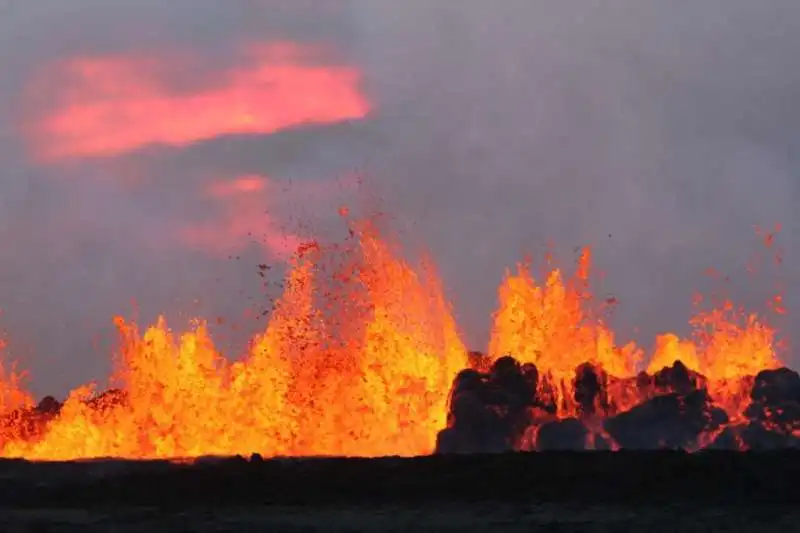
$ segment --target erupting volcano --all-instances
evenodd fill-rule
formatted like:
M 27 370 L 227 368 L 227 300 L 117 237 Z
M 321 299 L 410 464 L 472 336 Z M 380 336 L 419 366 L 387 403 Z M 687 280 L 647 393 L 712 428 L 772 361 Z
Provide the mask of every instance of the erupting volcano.
M 556 269 L 538 281 L 524 265 L 501 282 L 487 354 L 466 351 L 434 268 L 426 260 L 416 268 L 401 260 L 370 224 L 357 224 L 344 245 L 304 245 L 291 262 L 284 293 L 272 311 L 266 330 L 251 341 L 247 355 L 229 362 L 215 348 L 205 322 L 197 322 L 192 331 L 175 336 L 162 318 L 143 333 L 131 322 L 116 318 L 121 344 L 110 386 L 102 393 L 90 384 L 73 390 L 63 404 L 49 396 L 36 404 L 17 373 L 6 367 L 0 375 L 0 456 L 43 460 L 61 460 L 98 457 L 172 458 L 259 453 L 266 456 L 342 455 L 372 456 L 519 450 L 577 449 L 679 448 L 691 451 L 707 447 L 746 448 L 793 446 L 800 434 L 800 376 L 781 366 L 775 332 L 760 315 L 745 313 L 729 303 L 693 317 L 694 335 L 685 339 L 669 333 L 659 337 L 651 355 L 631 343 L 619 347 L 589 288 L 590 252 L 584 249 L 573 276 Z

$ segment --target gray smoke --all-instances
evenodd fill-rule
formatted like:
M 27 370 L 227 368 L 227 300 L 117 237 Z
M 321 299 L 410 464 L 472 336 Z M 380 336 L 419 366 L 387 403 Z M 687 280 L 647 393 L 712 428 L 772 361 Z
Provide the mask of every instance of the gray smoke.
M 588 244 L 595 248 L 598 268 L 606 274 L 601 287 L 621 300 L 616 323 L 625 335 L 640 327 L 643 340 L 661 329 L 685 329 L 693 289 L 701 287 L 703 270 L 711 265 L 732 275 L 741 273 L 751 253 L 759 247 L 752 225 L 783 224 L 787 280 L 795 279 L 798 267 L 793 260 L 797 171 L 799 76 L 793 66 L 800 25 L 800 5 L 791 1 L 745 2 L 477 2 L 375 2 L 362 16 L 372 39 L 386 45 L 366 47 L 366 60 L 381 107 L 378 129 L 386 140 L 375 173 L 386 180 L 398 213 L 415 224 L 436 252 L 470 339 L 479 346 L 485 337 L 488 312 L 498 276 L 525 252 L 539 252 L 548 238 L 555 242 L 568 262 L 573 246 Z M 741 276 L 731 281 L 731 293 L 750 306 L 762 305 L 771 287 Z
M 281 180 L 322 180 L 357 171 L 365 174 L 406 245 L 427 246 L 435 257 L 469 345 L 485 346 L 497 286 L 505 270 L 528 254 L 541 257 L 550 241 L 567 267 L 581 244 L 594 247 L 599 294 L 613 294 L 621 302 L 613 321 L 621 336 L 647 342 L 660 330 L 686 332 L 693 291 L 707 286 L 702 271 L 712 266 L 733 276 L 728 290 L 737 300 L 757 310 L 770 295 L 775 277 L 768 269 L 756 280 L 742 273 L 759 243 L 752 226 L 783 224 L 784 267 L 790 309 L 800 296 L 791 286 L 800 273 L 795 243 L 800 114 L 800 77 L 793 61 L 800 46 L 800 4 L 792 0 L 618 1 L 597 2 L 364 0 L 330 2 L 259 0 L 233 3 L 203 0 L 119 2 L 42 0 L 6 4 L 0 22 L 0 125 L 0 243 L 5 255 L 0 267 L 0 327 L 7 332 L 13 355 L 32 371 L 34 391 L 60 393 L 85 380 L 106 376 L 113 337 L 110 316 L 131 313 L 134 298 L 145 323 L 162 311 L 180 328 L 191 315 L 223 316 L 236 325 L 214 328 L 225 351 L 237 351 L 260 323 L 242 315 L 267 300 L 254 267 L 263 260 L 256 245 L 240 251 L 238 261 L 164 243 L 157 237 L 168 228 L 205 217 L 209 205 L 191 191 L 218 177 L 260 172 Z M 231 51 L 246 40 L 292 40 L 327 44 L 338 56 L 360 68 L 376 111 L 363 123 L 303 128 L 270 136 L 223 137 L 185 148 L 153 147 L 112 159 L 45 165 L 29 153 L 19 104 L 35 71 L 55 59 L 98 54 L 191 50 L 205 59 L 202 66 L 174 83 L 188 86 L 210 82 L 235 59 Z M 332 219 L 295 200 L 282 216 L 289 225 L 306 218 L 322 234 Z

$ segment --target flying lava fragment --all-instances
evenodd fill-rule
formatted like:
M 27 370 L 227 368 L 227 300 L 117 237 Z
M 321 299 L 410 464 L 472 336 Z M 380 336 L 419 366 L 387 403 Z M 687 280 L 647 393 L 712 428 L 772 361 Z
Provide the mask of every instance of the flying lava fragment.
M 576 272 L 571 277 L 557 269 L 537 280 L 525 266 L 506 276 L 499 287 L 488 354 L 468 353 L 432 264 L 409 265 L 371 224 L 351 222 L 354 237 L 339 244 L 316 243 L 291 258 L 283 295 L 276 304 L 265 329 L 253 339 L 243 356 L 229 361 L 216 350 L 209 328 L 202 320 L 186 333 L 173 332 L 163 319 L 145 330 L 119 317 L 120 355 L 106 390 L 87 385 L 76 388 L 62 404 L 50 397 L 35 405 L 15 370 L 0 366 L 0 456 L 52 460 L 99 457 L 172 458 L 259 453 L 265 456 L 343 455 L 348 456 L 417 455 L 478 444 L 477 451 L 498 449 L 482 437 L 517 435 L 500 449 L 540 449 L 555 432 L 587 427 L 586 448 L 593 449 L 601 442 L 613 449 L 639 439 L 631 425 L 656 436 L 656 446 L 690 430 L 694 449 L 709 445 L 727 433 L 738 448 L 737 431 L 754 431 L 755 424 L 787 438 L 800 437 L 800 420 L 788 417 L 793 405 L 800 406 L 800 376 L 781 367 L 775 330 L 761 317 L 725 302 L 718 309 L 699 311 L 690 322 L 695 333 L 687 338 L 664 332 L 649 356 L 632 343 L 620 345 L 594 306 L 589 284 L 590 250 L 584 250 Z M 258 182 L 243 180 L 220 188 L 219 193 L 259 188 Z

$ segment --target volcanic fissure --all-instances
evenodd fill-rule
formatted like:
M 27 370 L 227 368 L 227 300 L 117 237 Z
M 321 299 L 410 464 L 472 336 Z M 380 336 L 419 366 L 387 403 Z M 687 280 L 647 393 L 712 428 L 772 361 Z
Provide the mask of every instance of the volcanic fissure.
M 589 286 L 590 250 L 584 250 L 572 277 L 555 269 L 538 281 L 524 265 L 502 280 L 487 353 L 470 352 L 465 348 L 434 268 L 427 260 L 415 268 L 399 258 L 370 224 L 356 224 L 350 241 L 334 246 L 307 246 L 291 260 L 284 292 L 270 316 L 266 329 L 252 340 L 247 355 L 232 362 L 217 352 L 204 322 L 177 337 L 162 319 L 142 333 L 133 323 L 116 318 L 121 344 L 109 388 L 101 391 L 91 384 L 74 389 L 63 402 L 49 396 L 36 403 L 24 387 L 24 380 L 10 367 L 0 367 L 0 456 L 44 460 L 108 457 L 131 458 L 187 458 L 211 455 L 309 456 L 314 455 L 372 456 L 555 450 L 681 449 L 691 451 L 708 448 L 747 449 L 794 447 L 800 440 L 800 375 L 782 365 L 775 331 L 761 315 L 745 313 L 728 302 L 710 311 L 699 311 L 691 322 L 695 334 L 683 339 L 671 333 L 659 336 L 651 354 L 631 343 L 620 346 L 595 305 Z

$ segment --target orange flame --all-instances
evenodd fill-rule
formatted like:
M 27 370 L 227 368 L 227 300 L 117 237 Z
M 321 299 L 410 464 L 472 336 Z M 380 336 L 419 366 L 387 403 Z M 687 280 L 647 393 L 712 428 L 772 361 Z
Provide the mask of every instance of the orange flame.
M 10 368 L 3 364 L 3 358 L 0 357 L 0 414 L 21 408 L 27 407 L 32 405 L 33 401 L 31 397 L 22 387 L 23 376 L 17 372 L 13 366 Z M 0 339 L 0 356 L 5 349 L 5 343 Z
M 591 298 L 588 282 L 591 253 L 586 248 L 581 255 L 575 276 L 565 283 L 560 270 L 552 270 L 543 286 L 538 285 L 528 270 L 520 266 L 517 276 L 507 276 L 499 291 L 499 307 L 495 315 L 488 353 L 492 359 L 511 354 L 524 363 L 531 363 L 550 374 L 557 383 L 556 402 L 560 415 L 566 415 L 573 410 L 571 381 L 577 367 L 583 363 L 591 363 L 601 367 L 607 372 L 618 377 L 633 376 L 642 353 L 632 342 L 618 348 L 615 343 L 613 332 L 591 313 L 587 304 Z
M 162 318 L 141 336 L 135 326 L 117 318 L 123 348 L 114 380 L 120 384 L 120 394 L 101 396 L 99 408 L 92 385 L 73 390 L 60 413 L 40 439 L 9 439 L 2 443 L 2 455 L 44 460 L 110 456 L 133 458 L 178 457 L 259 452 L 269 455 L 355 455 L 420 454 L 432 451 L 436 433 L 446 422 L 447 392 L 456 373 L 466 365 L 466 354 L 435 276 L 425 268 L 420 274 L 394 256 L 385 244 L 366 228 L 361 234 L 360 253 L 353 281 L 358 284 L 363 324 L 342 329 L 343 338 L 331 339 L 327 330 L 336 328 L 316 302 L 315 258 L 298 259 L 288 275 L 286 292 L 279 302 L 264 333 L 255 338 L 245 359 L 231 364 L 217 353 L 204 323 L 176 339 Z
M 342 263 L 329 263 L 337 249 L 315 244 L 293 258 L 285 289 L 264 332 L 254 338 L 245 357 L 232 363 L 217 353 L 205 323 L 198 322 L 192 331 L 176 337 L 162 319 L 141 335 L 134 324 L 116 319 L 122 345 L 112 382 L 119 387 L 98 395 L 91 384 L 74 389 L 58 415 L 36 431 L 0 433 L 0 456 L 46 460 L 109 456 L 132 458 L 177 458 L 228 454 L 381 456 L 425 454 L 433 450 L 436 433 L 446 425 L 448 396 L 453 378 L 471 363 L 434 270 L 426 261 L 417 270 L 398 258 L 370 225 L 355 226 L 357 248 L 345 249 Z M 643 352 L 632 343 L 618 347 L 612 332 L 593 310 L 588 280 L 591 253 L 584 250 L 574 276 L 565 280 L 559 269 L 551 272 L 541 286 L 523 266 L 516 275 L 508 275 L 499 289 L 499 308 L 495 314 L 489 353 L 490 360 L 511 352 L 523 362 L 535 363 L 554 387 L 559 417 L 576 416 L 574 369 L 585 362 L 601 368 L 619 387 L 608 386 L 612 402 L 621 411 L 646 398 L 629 398 Z M 678 360 L 704 375 L 715 403 L 729 413 L 732 424 L 742 422 L 754 373 L 779 366 L 774 330 L 756 315 L 744 313 L 729 303 L 717 309 L 696 314 L 691 323 L 696 333 L 688 340 L 669 333 L 659 336 L 647 370 L 654 372 Z M 15 373 L 0 373 L 0 413 L 9 416 L 33 405 Z M 604 432 L 595 419 L 586 419 L 592 430 L 589 441 Z M 257 182 L 240 182 L 231 187 L 249 189 Z M 713 436 L 704 435 L 701 442 L 710 442 Z

